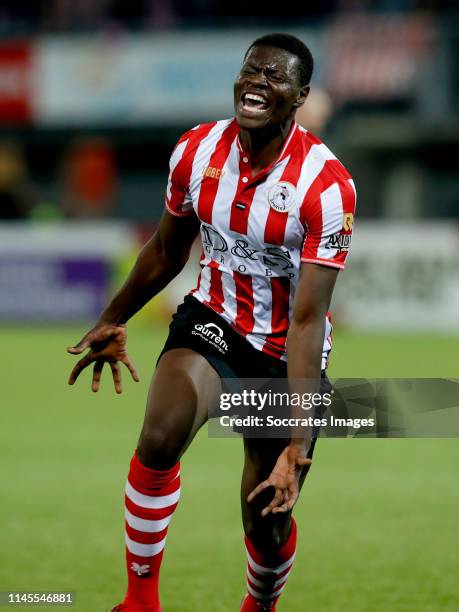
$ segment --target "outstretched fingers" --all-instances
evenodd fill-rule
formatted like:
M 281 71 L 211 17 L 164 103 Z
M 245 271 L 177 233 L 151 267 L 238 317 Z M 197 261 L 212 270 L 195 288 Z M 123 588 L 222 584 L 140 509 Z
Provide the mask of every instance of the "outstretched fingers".
M 264 490 L 269 487 L 272 486 L 268 479 L 266 480 L 261 483 L 248 495 L 247 500 L 248 503 L 252 502 L 255 497 Z
M 72 370 L 68 380 L 68 385 L 73 385 L 82 371 L 89 365 L 94 361 L 93 357 L 89 354 L 79 360 Z
M 284 496 L 286 492 L 282 489 L 274 486 L 272 482 L 268 479 L 259 484 L 252 492 L 248 495 L 247 500 L 248 503 L 252 502 L 258 494 L 272 486 L 275 490 L 274 496 L 272 500 L 266 507 L 262 509 L 261 513 L 262 517 L 266 516 L 271 512 L 275 512 L 277 508 L 282 507 L 281 505 L 284 500 Z
M 260 484 L 248 495 L 247 500 L 249 503 L 260 493 L 269 487 L 273 487 L 276 491 L 272 500 L 261 512 L 262 517 L 266 516 L 270 513 L 274 514 L 281 513 L 286 513 L 292 510 L 298 498 L 298 491 L 292 484 L 289 488 L 283 489 L 274 485 L 269 479 L 264 481 Z
M 121 394 L 122 392 L 122 385 L 121 372 L 119 367 L 117 363 L 110 363 L 110 367 L 111 367 L 114 385 L 116 393 Z
M 68 379 L 70 385 L 74 384 L 82 371 L 90 364 L 94 363 L 91 386 L 92 392 L 97 392 L 100 388 L 101 376 L 105 362 L 109 363 L 111 369 L 115 389 L 118 394 L 122 392 L 121 367 L 119 361 L 125 365 L 134 381 L 138 382 L 140 378 L 138 372 L 126 353 L 126 332 L 125 325 L 100 324 L 89 332 L 74 346 L 68 347 L 67 351 L 71 354 L 78 355 L 89 348 L 89 353 L 81 359 L 74 367 Z
M 275 490 L 275 494 L 270 504 L 263 509 L 261 513 L 262 517 L 263 517 L 267 516 L 270 512 L 274 512 L 274 511 L 279 505 L 283 501 L 284 497 L 282 489 L 276 488 Z
M 297 500 L 298 496 L 297 494 L 292 496 L 288 491 L 285 491 L 283 497 L 283 503 L 272 509 L 272 514 L 282 513 L 286 513 L 292 510 L 293 507 Z
M 101 376 L 104 364 L 104 362 L 102 361 L 96 361 L 94 365 L 93 371 L 93 375 L 91 388 L 93 392 L 98 392 L 98 391 L 100 387 Z
M 138 373 L 134 365 L 127 355 L 122 361 L 122 363 L 126 366 L 130 373 L 132 378 L 135 382 L 139 382 L 140 378 Z

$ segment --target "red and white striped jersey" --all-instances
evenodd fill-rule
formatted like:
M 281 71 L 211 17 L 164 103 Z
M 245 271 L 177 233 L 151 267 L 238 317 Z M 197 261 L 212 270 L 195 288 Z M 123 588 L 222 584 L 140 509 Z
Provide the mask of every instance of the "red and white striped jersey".
M 301 263 L 316 263 L 342 269 L 349 249 L 355 209 L 356 195 L 353 181 L 344 167 L 320 140 L 294 122 L 278 159 L 271 165 L 252 178 L 250 155 L 244 152 L 239 137 L 239 126 L 234 118 L 197 126 L 182 136 L 171 157 L 165 207 L 175 216 L 196 214 L 200 221 L 202 246 L 201 269 L 197 287 L 191 292 L 194 297 L 215 311 L 256 348 L 274 357 L 286 360 L 286 340 Z M 331 319 L 327 317 L 322 366 L 326 367 L 331 346 Z

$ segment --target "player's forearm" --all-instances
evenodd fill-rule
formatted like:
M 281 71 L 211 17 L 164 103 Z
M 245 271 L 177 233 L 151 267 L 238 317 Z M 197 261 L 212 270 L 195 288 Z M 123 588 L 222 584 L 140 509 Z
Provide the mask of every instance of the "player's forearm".
M 325 330 L 325 320 L 322 315 L 319 317 L 315 317 L 304 322 L 297 322 L 293 321 L 289 329 L 287 339 L 288 361 L 288 379 L 305 379 L 320 378 L 321 368 L 321 360 Z
M 289 388 L 291 393 L 308 394 L 315 394 L 320 392 L 321 364 L 325 326 L 324 316 L 316 317 L 300 322 L 292 322 L 288 334 L 287 342 L 288 360 L 288 370 Z M 304 428 L 295 428 L 292 432 L 291 444 L 297 444 L 309 447 L 311 439 L 311 432 Z M 300 419 L 305 417 L 303 409 L 298 406 L 292 406 L 292 417 Z
M 118 291 L 100 316 L 99 322 L 107 322 L 115 324 L 125 323 L 149 301 L 163 289 L 182 269 L 186 261 L 186 257 L 179 259 L 172 257 L 159 246 L 154 249 L 150 246 L 143 249 L 139 255 L 135 264 L 123 286 Z

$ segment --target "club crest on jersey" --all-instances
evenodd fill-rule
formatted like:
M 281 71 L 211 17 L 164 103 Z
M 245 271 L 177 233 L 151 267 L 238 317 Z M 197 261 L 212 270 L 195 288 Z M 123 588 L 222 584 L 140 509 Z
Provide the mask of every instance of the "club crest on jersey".
M 278 212 L 284 213 L 289 211 L 296 203 L 296 188 L 291 183 L 284 181 L 280 181 L 273 186 L 269 191 L 268 198 L 269 203 L 272 209 Z

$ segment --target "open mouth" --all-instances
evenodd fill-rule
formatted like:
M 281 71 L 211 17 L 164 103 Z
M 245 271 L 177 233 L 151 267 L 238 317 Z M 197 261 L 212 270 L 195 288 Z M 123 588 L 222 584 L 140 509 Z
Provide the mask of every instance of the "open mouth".
M 261 112 L 266 110 L 269 106 L 268 99 L 264 96 L 259 94 L 249 93 L 244 93 L 241 97 L 242 106 L 243 110 L 250 112 Z

